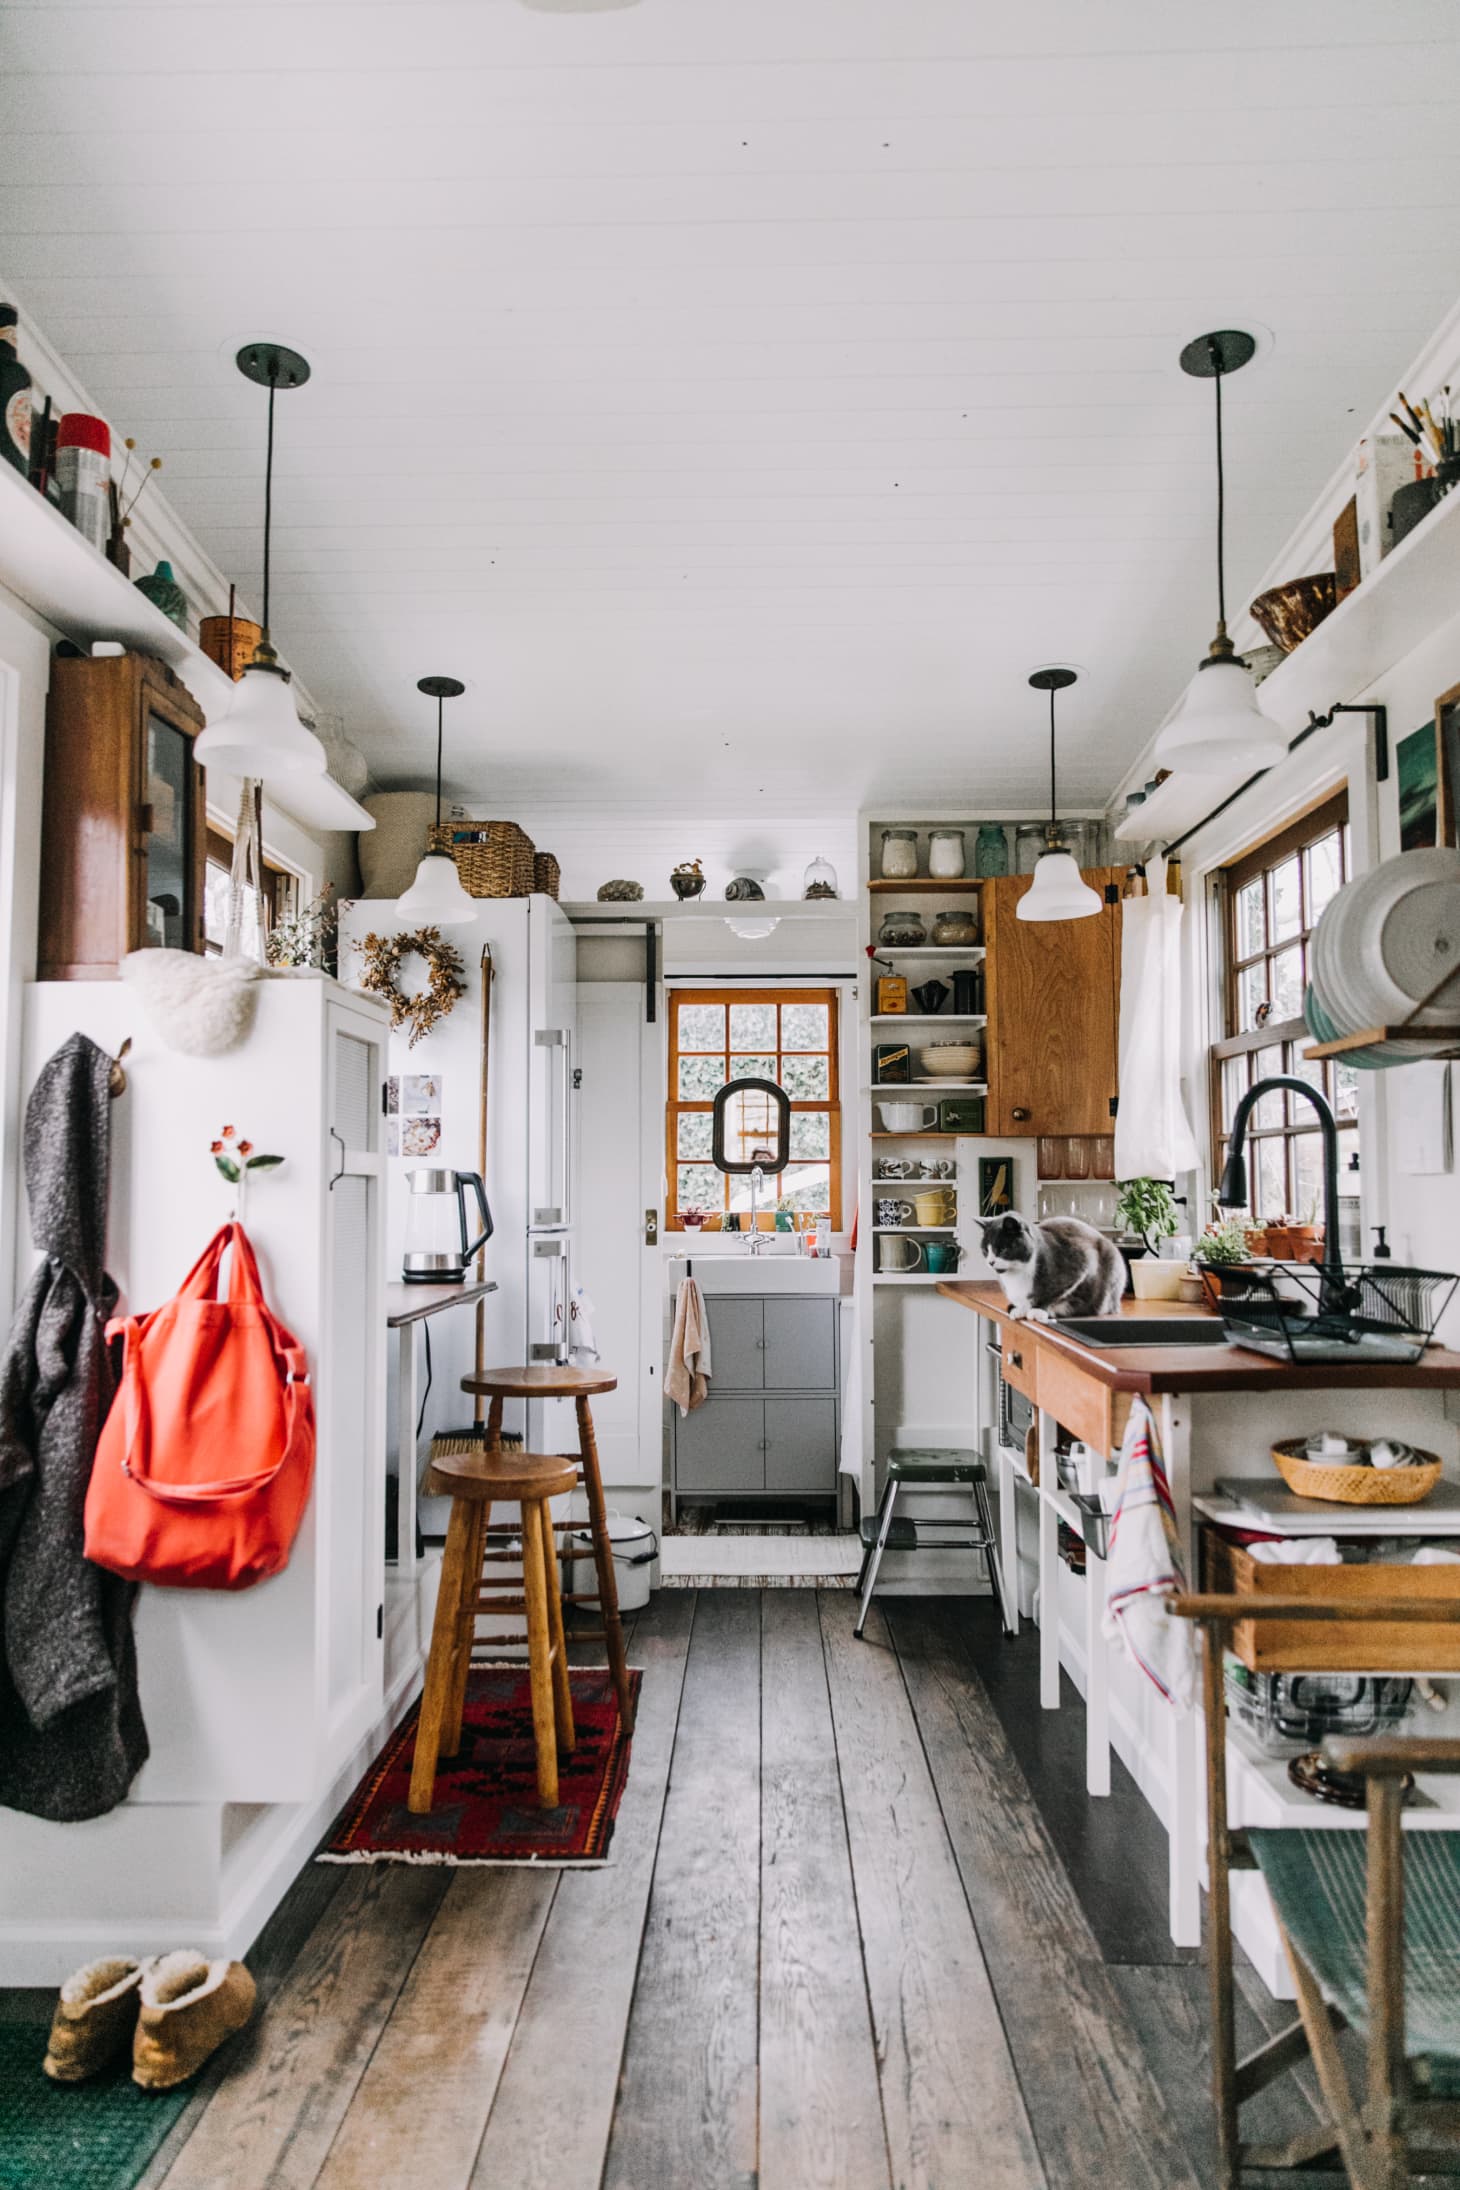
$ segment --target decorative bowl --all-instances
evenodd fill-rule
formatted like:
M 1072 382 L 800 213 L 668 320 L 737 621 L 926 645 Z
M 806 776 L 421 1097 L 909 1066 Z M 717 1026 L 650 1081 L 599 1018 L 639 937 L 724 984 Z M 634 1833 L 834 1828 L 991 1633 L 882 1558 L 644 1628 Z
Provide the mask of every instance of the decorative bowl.
M 1250 603 L 1250 612 L 1272 642 L 1287 654 L 1293 652 L 1333 610 L 1337 601 L 1337 582 L 1335 572 L 1326 572 L 1299 578 L 1269 589 Z
M 918 1055 L 922 1071 L 930 1076 L 954 1079 L 969 1079 L 977 1076 L 981 1067 L 981 1050 L 974 1044 L 940 1043 L 919 1050 Z

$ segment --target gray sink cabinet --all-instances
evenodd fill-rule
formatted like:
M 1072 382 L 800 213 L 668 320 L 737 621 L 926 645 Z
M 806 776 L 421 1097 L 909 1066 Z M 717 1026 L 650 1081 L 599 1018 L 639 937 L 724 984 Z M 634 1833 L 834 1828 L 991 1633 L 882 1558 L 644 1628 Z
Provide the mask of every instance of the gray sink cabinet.
M 680 1499 L 763 1500 L 768 1497 L 836 1497 L 839 1428 L 839 1300 L 833 1296 L 711 1294 L 706 1297 L 713 1371 L 706 1403 L 684 1418 L 672 1408 L 671 1514 L 676 1516 Z

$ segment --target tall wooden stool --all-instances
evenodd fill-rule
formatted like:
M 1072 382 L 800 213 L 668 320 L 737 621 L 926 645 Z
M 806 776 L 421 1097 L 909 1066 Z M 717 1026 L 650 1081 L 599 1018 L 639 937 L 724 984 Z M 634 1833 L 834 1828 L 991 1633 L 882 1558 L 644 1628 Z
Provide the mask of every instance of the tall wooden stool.
M 619 1613 L 611 1544 L 607 1529 L 602 1483 L 589 1399 L 617 1388 L 614 1374 L 569 1364 L 494 1367 L 462 1378 L 463 1392 L 490 1397 L 485 1443 L 489 1454 L 500 1447 L 504 1399 L 509 1397 L 526 1399 L 567 1398 L 574 1400 L 579 1439 L 578 1478 L 585 1492 L 598 1588 L 596 1595 L 570 1594 L 568 1602 L 598 1602 L 602 1621 L 601 1631 L 624 1730 L 632 1733 L 634 1714 Z M 582 1525 L 572 1521 L 558 1525 L 572 1530 Z
M 409 1811 L 422 1814 L 432 1808 L 438 1758 L 457 1754 L 477 1617 L 481 1611 L 525 1611 L 539 1800 L 544 1809 L 558 1802 L 558 1751 L 572 1752 L 575 1740 L 558 1578 L 548 1500 L 573 1490 L 578 1474 L 570 1458 L 489 1452 L 436 1462 L 427 1476 L 427 1494 L 451 1497 L 452 1504 L 419 1720 L 408 1800 Z M 520 1503 L 523 1585 L 521 1598 L 483 1602 L 480 1577 L 492 1501 Z

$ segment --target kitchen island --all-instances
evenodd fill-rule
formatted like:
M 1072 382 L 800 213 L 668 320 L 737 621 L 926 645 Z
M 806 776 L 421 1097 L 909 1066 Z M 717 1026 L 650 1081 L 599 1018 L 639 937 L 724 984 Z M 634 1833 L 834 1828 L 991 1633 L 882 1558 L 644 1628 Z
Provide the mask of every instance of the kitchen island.
M 1109 1792 L 1112 1743 L 1168 1827 L 1170 1929 L 1176 1944 L 1199 1944 L 1202 1843 L 1200 1714 L 1178 1718 L 1118 1649 L 1104 1640 L 1104 1536 L 1058 1482 L 1054 1455 L 1060 1427 L 1112 1460 L 1119 1451 L 1133 1399 L 1145 1398 L 1153 1415 L 1170 1484 L 1187 1572 L 1195 1584 L 1199 1569 L 1196 1533 L 1220 1477 L 1277 1478 L 1270 1448 L 1281 1439 L 1324 1428 L 1402 1438 L 1442 1455 L 1448 1479 L 1460 1472 L 1460 1352 L 1431 1346 L 1417 1364 L 1295 1365 L 1213 1339 L 1218 1318 L 1206 1307 L 1126 1300 L 1121 1318 L 1199 1325 L 1203 1339 L 1159 1344 L 1088 1345 L 1053 1325 L 1015 1319 L 997 1283 L 949 1279 L 937 1293 L 979 1318 L 974 1385 L 974 1440 L 999 1480 L 1001 1555 L 1008 1603 L 1019 1604 L 1018 1506 L 1022 1495 L 1037 1504 L 1041 1703 L 1058 1708 L 1062 1663 L 1086 1695 L 1086 1790 L 1096 1798 Z M 1232 1737 L 1228 1750 L 1239 1823 L 1354 1824 L 1353 1813 L 1319 1811 L 1287 1788 L 1285 1772 Z M 1286 1989 L 1286 1974 L 1267 1913 L 1243 1881 L 1236 1911 L 1240 1936 L 1272 1989 Z M 1000 1438 L 999 1378 L 1032 1406 L 1038 1433 L 1038 1483 L 1033 1482 L 1022 1450 Z M 1395 1533 L 1460 1534 L 1460 1511 L 1450 1507 L 1393 1509 Z M 1061 1521 L 1087 1541 L 1085 1577 L 1066 1577 L 1058 1552 Z M 1425 1823 L 1460 1823 L 1443 1811 L 1426 1810 Z

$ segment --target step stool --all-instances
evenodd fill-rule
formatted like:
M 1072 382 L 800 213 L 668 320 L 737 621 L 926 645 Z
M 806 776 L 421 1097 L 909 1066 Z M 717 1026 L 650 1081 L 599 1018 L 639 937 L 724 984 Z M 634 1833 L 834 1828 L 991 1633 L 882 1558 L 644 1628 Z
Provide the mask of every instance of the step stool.
M 856 1586 L 860 1601 L 854 1635 L 861 1639 L 883 1555 L 890 1542 L 895 1548 L 972 1549 L 983 1554 L 994 1598 L 1005 1634 L 1018 1632 L 1005 1602 L 999 1550 L 993 1522 L 985 1464 L 975 1451 L 952 1448 L 919 1448 L 893 1451 L 887 1460 L 885 1482 L 876 1517 L 863 1524 L 865 1551 Z M 953 1517 L 919 1521 L 907 1519 L 893 1523 L 897 1496 L 903 1486 L 919 1490 L 959 1490 L 968 1492 L 972 1509 L 972 1534 L 960 1536 L 924 1536 L 924 1531 L 957 1529 L 969 1525 Z

